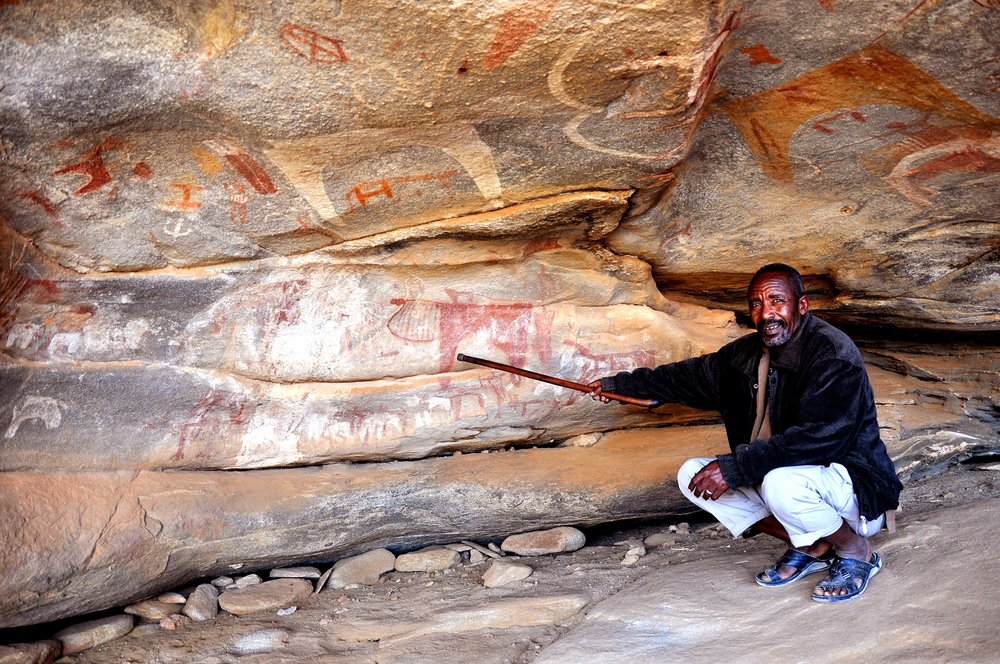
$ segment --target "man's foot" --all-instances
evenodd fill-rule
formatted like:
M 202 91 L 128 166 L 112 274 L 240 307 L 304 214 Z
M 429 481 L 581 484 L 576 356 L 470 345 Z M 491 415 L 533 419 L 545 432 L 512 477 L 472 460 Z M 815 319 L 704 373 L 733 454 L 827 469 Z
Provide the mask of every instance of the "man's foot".
M 835 560 L 828 548 L 826 553 L 820 557 L 814 556 L 797 549 L 788 549 L 774 565 L 765 569 L 755 576 L 756 583 L 764 587 L 778 587 L 787 585 L 807 575 L 827 570 Z
M 850 558 L 837 558 L 830 570 L 827 578 L 820 582 L 814 590 L 812 597 L 815 601 L 829 603 L 847 601 L 859 596 L 865 591 L 870 580 L 882 568 L 882 562 L 877 553 L 872 552 L 869 562 Z

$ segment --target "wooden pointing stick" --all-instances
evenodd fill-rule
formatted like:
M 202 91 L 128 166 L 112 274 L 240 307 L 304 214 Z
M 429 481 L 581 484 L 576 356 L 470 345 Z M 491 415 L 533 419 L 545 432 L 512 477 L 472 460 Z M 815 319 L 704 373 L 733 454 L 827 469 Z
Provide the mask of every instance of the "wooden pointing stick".
M 471 363 L 511 373 L 539 381 L 586 393 L 592 392 L 594 388 L 586 384 L 571 381 L 535 372 L 505 364 L 462 354 L 457 354 L 457 361 Z M 660 405 L 659 401 L 648 399 L 642 399 L 601 391 L 601 396 L 621 402 L 648 408 L 653 408 Z

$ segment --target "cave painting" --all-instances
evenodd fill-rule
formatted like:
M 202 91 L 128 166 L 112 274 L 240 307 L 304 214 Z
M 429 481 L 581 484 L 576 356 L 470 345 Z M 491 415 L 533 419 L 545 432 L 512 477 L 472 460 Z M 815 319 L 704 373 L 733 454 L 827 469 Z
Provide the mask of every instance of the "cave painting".
M 279 29 L 278 36 L 282 43 L 292 52 L 310 62 L 321 64 L 345 63 L 349 60 L 342 46 L 342 41 L 323 35 L 316 31 L 305 27 L 285 22 Z
M 203 191 L 207 188 L 203 186 L 187 183 L 173 183 L 169 186 L 177 196 L 171 196 L 164 200 L 160 208 L 166 210 L 182 212 L 191 211 L 199 208 L 204 204 L 200 199 L 202 190 Z
M 188 446 L 203 434 L 210 440 L 222 437 L 230 427 L 238 427 L 247 422 L 247 412 L 251 399 L 247 394 L 221 389 L 212 389 L 191 408 L 180 428 L 176 444 L 176 450 L 171 459 L 175 461 L 183 460 Z
M 780 64 L 782 60 L 773 56 L 764 44 L 756 44 L 755 45 L 741 49 L 740 52 L 748 56 L 750 65 L 771 64 Z
M 415 183 L 434 182 L 446 190 L 450 187 L 452 179 L 459 175 L 459 169 L 450 169 L 437 173 L 433 173 L 391 176 L 377 180 L 362 182 L 346 191 L 345 195 L 347 202 L 347 214 L 357 211 L 358 207 L 367 207 L 370 199 L 381 197 L 387 200 L 398 199 L 399 192 L 402 185 Z M 418 197 L 423 195 L 423 191 L 418 189 L 411 193 Z
M 483 66 L 487 69 L 494 69 L 503 64 L 528 38 L 532 36 L 551 15 L 559 0 L 538 0 L 536 1 L 524 2 L 506 12 L 501 19 L 493 41 L 489 50 L 483 60 Z
M 47 198 L 40 190 L 34 190 L 17 192 L 16 196 L 21 199 L 29 200 L 39 205 L 53 221 L 54 225 L 62 225 L 58 221 L 58 211 L 54 203 Z
M 446 289 L 450 302 L 397 298 L 392 299 L 391 303 L 399 307 L 388 321 L 389 331 L 397 338 L 413 343 L 439 342 L 439 372 L 448 372 L 452 366 L 462 342 L 477 338 L 486 339 L 512 363 L 518 365 L 524 362 L 529 352 L 533 352 L 543 362 L 549 361 L 554 313 L 527 303 L 487 304 L 458 301 L 463 294 Z
M 729 35 L 738 25 L 739 11 L 733 11 L 705 49 L 695 53 L 676 56 L 664 54 L 643 58 L 633 57 L 633 63 L 610 69 L 610 73 L 626 73 L 630 78 L 665 67 L 675 67 L 681 70 L 692 68 L 691 84 L 684 104 L 668 108 L 648 108 L 622 113 L 617 117 L 622 120 L 682 116 L 679 121 L 662 125 L 656 129 L 662 131 L 678 127 L 686 127 L 693 132 L 698 110 L 704 101 L 715 74 L 724 43 Z M 682 141 L 668 152 L 625 150 L 601 144 L 599 140 L 585 136 L 581 127 L 587 120 L 605 115 L 608 107 L 591 105 L 574 97 L 566 87 L 566 71 L 576 60 L 579 54 L 603 33 L 596 27 L 592 31 L 585 33 L 558 56 L 547 74 L 548 90 L 558 101 L 578 111 L 564 126 L 563 131 L 574 144 L 589 151 L 635 160 L 666 160 L 680 158 L 689 141 Z M 642 12 L 649 7 L 642 3 L 627 9 L 636 14 L 635 20 L 642 21 Z M 630 99 L 642 93 L 632 88 L 627 94 Z
M 353 181 L 345 188 L 338 189 L 333 201 L 324 181 L 324 173 L 330 165 L 342 163 L 347 159 L 368 160 L 382 152 L 419 146 L 439 150 L 459 164 L 469 176 L 484 200 L 482 207 L 496 207 L 502 199 L 502 189 L 492 153 L 472 125 L 455 124 L 446 128 L 426 127 L 418 130 L 370 129 L 274 142 L 274 147 L 267 151 L 268 158 L 277 165 L 317 213 L 325 226 L 332 226 L 337 235 L 350 238 L 357 234 L 357 229 L 347 223 L 338 207 L 346 207 L 345 211 L 368 206 L 373 202 L 373 195 L 382 201 L 394 200 L 398 193 L 392 189 L 393 182 L 413 181 L 417 178 L 443 180 L 454 176 L 448 171 L 428 174 L 384 174 Z M 346 196 L 350 206 L 343 206 L 341 196 Z
M 121 146 L 120 142 L 113 139 L 108 139 L 85 153 L 78 162 L 53 171 L 53 175 L 59 175 L 78 174 L 87 177 L 87 181 L 78 187 L 72 194 L 77 196 L 99 190 L 106 185 L 112 183 L 112 178 L 103 161 L 102 151 L 111 150 Z
M 275 194 L 277 190 L 264 168 L 236 143 L 223 139 L 206 140 L 202 143 L 228 162 L 257 192 L 263 195 Z
M 855 109 L 868 105 L 887 105 L 911 108 L 926 114 L 930 127 L 954 136 L 960 129 L 970 127 L 999 128 L 997 119 L 980 112 L 902 56 L 878 47 L 869 47 L 748 98 L 725 105 L 723 109 L 740 132 L 767 175 L 778 181 L 791 181 L 793 176 L 790 146 L 793 135 L 805 124 L 811 122 L 811 130 L 826 133 L 833 132 L 834 120 L 865 122 L 865 117 Z

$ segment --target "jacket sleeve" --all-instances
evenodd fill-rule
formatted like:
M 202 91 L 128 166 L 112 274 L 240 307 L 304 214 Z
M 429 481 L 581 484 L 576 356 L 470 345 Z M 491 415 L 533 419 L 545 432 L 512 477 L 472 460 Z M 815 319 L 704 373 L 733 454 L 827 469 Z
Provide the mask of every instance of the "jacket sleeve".
M 858 434 L 864 402 L 864 366 L 844 359 L 828 357 L 805 368 L 809 377 L 799 398 L 798 408 L 799 422 L 772 436 L 768 441 L 759 440 L 737 446 L 733 454 L 724 454 L 719 457 L 720 469 L 730 486 L 753 486 L 760 483 L 769 470 L 783 466 L 806 465 L 827 465 L 841 458 Z
M 642 368 L 629 372 L 623 372 L 601 379 L 601 390 L 639 398 L 654 399 L 661 403 L 672 402 L 707 410 L 719 410 L 720 394 L 720 380 L 718 370 L 719 359 L 717 352 L 652 368 Z

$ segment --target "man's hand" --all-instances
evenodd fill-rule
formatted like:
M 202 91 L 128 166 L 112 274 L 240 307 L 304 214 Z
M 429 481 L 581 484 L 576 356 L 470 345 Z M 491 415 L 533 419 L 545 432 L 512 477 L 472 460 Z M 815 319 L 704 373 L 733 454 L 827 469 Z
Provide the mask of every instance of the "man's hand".
M 696 497 L 712 500 L 716 500 L 728 490 L 729 486 L 722 474 L 719 464 L 717 460 L 713 460 L 699 471 L 689 482 L 688 488 Z
M 608 403 L 610 400 L 606 397 L 601 394 L 601 383 L 600 378 L 588 384 L 589 388 L 590 387 L 594 389 L 588 393 L 594 400 L 598 400 L 604 403 Z

